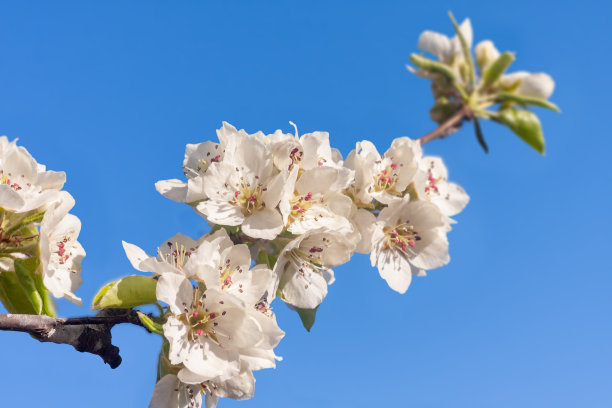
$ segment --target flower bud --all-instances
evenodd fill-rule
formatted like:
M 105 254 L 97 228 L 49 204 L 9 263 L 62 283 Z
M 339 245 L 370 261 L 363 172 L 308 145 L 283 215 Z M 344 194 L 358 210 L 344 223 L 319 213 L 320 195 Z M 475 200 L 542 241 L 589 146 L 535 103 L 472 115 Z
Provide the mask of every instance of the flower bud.
M 476 60 L 478 65 L 482 71 L 486 70 L 489 66 L 499 58 L 500 52 L 497 50 L 492 41 L 488 40 L 484 40 L 477 44 L 475 48 Z

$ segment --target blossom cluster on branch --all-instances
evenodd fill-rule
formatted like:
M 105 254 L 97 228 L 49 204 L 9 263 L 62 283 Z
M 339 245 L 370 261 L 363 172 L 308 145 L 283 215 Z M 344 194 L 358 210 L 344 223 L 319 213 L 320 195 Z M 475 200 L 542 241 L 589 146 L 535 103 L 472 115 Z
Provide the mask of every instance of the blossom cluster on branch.
M 164 242 L 154 258 L 133 244 L 123 243 L 126 253 L 134 268 L 156 278 L 155 299 L 167 306 L 158 323 L 166 343 L 160 359 L 160 376 L 150 407 L 200 406 L 202 394 L 206 396 L 207 406 L 214 406 L 218 397 L 251 398 L 254 388 L 253 371 L 275 366 L 274 349 L 284 334 L 277 326 L 270 304 L 277 297 L 297 311 L 309 330 L 317 308 L 335 279 L 332 268 L 348 262 L 355 252 L 370 253 L 371 261 L 392 289 L 404 294 L 414 275 L 425 276 L 425 270 L 439 267 L 449 262 L 447 234 L 453 221 L 450 217 L 461 211 L 469 199 L 461 187 L 448 181 L 446 168 L 440 158 L 424 156 L 419 142 L 403 137 L 395 139 L 382 155 L 370 141 L 360 141 L 344 161 L 340 152 L 330 146 L 328 132 L 314 132 L 299 136 L 278 131 L 269 135 L 259 132 L 251 134 L 224 123 L 217 132 L 218 141 L 187 145 L 183 166 L 186 181 L 176 179 L 159 181 L 156 185 L 159 192 L 174 201 L 186 203 L 211 224 L 211 232 L 196 241 L 180 233 Z M 98 298 L 98 308 L 112 305 L 113 297 L 105 293 Z
M 544 141 L 538 117 L 527 108 L 537 106 L 559 111 L 549 100 L 555 83 L 546 73 L 505 72 L 515 58 L 511 52 L 500 53 L 489 40 L 478 43 L 472 56 L 472 27 L 468 18 L 459 26 L 451 14 L 456 35 L 452 38 L 428 30 L 421 34 L 417 46 L 437 59 L 412 53 L 410 60 L 417 68 L 407 67 L 415 74 L 431 81 L 435 102 L 429 114 L 441 126 L 419 139 L 396 137 L 382 155 L 372 142 L 362 139 L 346 157 L 330 145 L 328 132 L 296 133 L 249 133 L 224 122 L 217 132 L 218 140 L 186 145 L 183 167 L 185 178 L 157 181 L 156 190 L 171 200 L 188 205 L 210 225 L 211 232 L 195 240 L 180 233 L 163 242 L 152 257 L 135 245 L 124 242 L 125 253 L 134 268 L 144 274 L 130 275 L 104 285 L 93 298 L 92 309 L 103 311 L 92 318 L 17 321 L 13 315 L 1 329 L 38 333 L 44 325 L 49 333 L 39 339 L 75 345 L 76 350 L 98 353 L 115 368 L 119 363 L 118 349 L 110 344 L 110 331 L 115 323 L 138 323 L 164 339 L 158 359 L 157 381 L 149 408 L 163 408 L 216 407 L 219 398 L 245 399 L 253 397 L 256 370 L 275 367 L 280 358 L 273 351 L 285 334 L 278 326 L 271 304 L 277 299 L 296 311 L 308 331 L 314 323 L 316 312 L 335 279 L 334 268 L 349 261 L 354 253 L 370 254 L 370 261 L 392 290 L 405 294 L 414 276 L 425 276 L 427 271 L 449 263 L 448 231 L 470 199 L 462 188 L 448 180 L 448 172 L 441 158 L 424 155 L 420 145 L 458 130 L 465 121 L 473 121 L 478 142 L 487 150 L 478 120 L 493 120 L 506 126 L 538 152 L 544 153 Z M 0 137 L 0 300 L 10 313 L 54 316 L 56 310 L 50 295 L 82 303 L 74 293 L 80 283 L 80 263 L 86 252 L 77 241 L 81 221 L 69 212 L 75 203 L 70 194 L 62 190 L 65 173 L 48 171 L 23 148 Z M 59 339 L 48 337 L 61 324 L 72 325 Z M 144 305 L 157 305 L 158 315 L 131 309 Z M 96 342 L 67 338 L 73 333 L 105 340 Z
M 77 240 L 81 225 L 77 217 L 69 213 L 75 202 L 71 195 L 62 189 L 66 179 L 64 172 L 47 171 L 44 165 L 37 163 L 25 148 L 16 144 L 17 140 L 10 141 L 4 135 L 0 139 L 0 301 L 10 313 L 55 315 L 55 305 L 50 295 L 60 298 L 65 298 L 79 305 L 82 300 L 74 294 L 80 283 L 81 262 L 86 252 Z

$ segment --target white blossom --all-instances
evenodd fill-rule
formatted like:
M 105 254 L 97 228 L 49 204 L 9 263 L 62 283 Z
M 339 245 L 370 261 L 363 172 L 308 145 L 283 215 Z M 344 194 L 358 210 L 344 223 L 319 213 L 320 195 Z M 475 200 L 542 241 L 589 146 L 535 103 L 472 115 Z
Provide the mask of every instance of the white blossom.
M 406 137 L 395 138 L 389 149 L 381 156 L 373 144 L 368 141 L 357 142 L 357 148 L 351 152 L 345 161 L 345 165 L 355 171 L 354 183 L 348 189 L 348 194 L 353 197 L 357 205 L 368 204 L 373 199 L 386 204 L 401 198 L 404 194 L 406 189 L 414 177 L 418 169 L 418 164 L 422 154 L 421 144 Z
M 319 305 L 327 293 L 327 288 L 334 280 L 334 275 L 331 268 L 348 262 L 354 249 L 354 244 L 345 238 L 344 234 L 330 230 L 320 229 L 306 232 L 288 243 L 283 249 L 275 265 L 274 269 L 278 283 L 278 290 L 284 301 L 299 308 L 312 309 Z
M 283 230 L 283 222 L 281 214 L 276 208 L 280 201 L 283 185 L 287 176 L 285 172 L 278 173 L 275 168 L 270 154 L 265 144 L 259 136 L 245 135 L 239 142 L 229 139 L 225 157 L 222 162 L 212 164 L 204 176 L 204 190 L 209 199 L 198 204 L 197 208 L 210 222 L 221 225 L 234 226 L 240 225 L 244 233 L 252 238 L 273 239 Z M 227 153 L 231 146 L 231 157 Z
M 300 172 L 292 171 L 283 190 L 283 197 L 279 205 L 287 231 L 298 235 L 310 230 L 324 228 L 348 234 L 352 233 L 353 228 L 348 219 L 353 205 L 352 200 L 334 188 L 342 171 L 333 167 L 321 166 Z M 299 178 L 295 180 L 299 173 Z
M 439 210 L 437 206 L 425 201 L 417 201 L 411 202 L 408 197 L 402 200 L 393 202 L 381 211 L 377 218 L 376 226 L 371 237 L 372 244 L 371 263 L 378 268 L 380 274 L 394 291 L 404 293 L 410 285 L 412 274 L 424 275 L 424 270 L 442 266 L 449 262 L 448 243 L 446 238 L 447 218 Z
M 207 198 L 203 188 L 203 176 L 206 172 L 211 164 L 222 160 L 227 142 L 228 136 L 237 133 L 245 134 L 244 130 L 238 131 L 229 123 L 223 122 L 222 127 L 216 131 L 220 143 L 208 141 L 197 144 L 187 144 L 183 164 L 183 170 L 184 174 L 187 178 L 187 182 L 176 179 L 164 180 L 158 181 L 155 185 L 158 192 L 170 199 L 177 202 L 192 203 L 196 203 Z
M 427 200 L 437 205 L 441 212 L 447 216 L 452 216 L 457 214 L 462 211 L 469 201 L 469 197 L 463 189 L 458 185 L 448 181 L 448 172 L 441 158 L 437 157 L 425 156 L 420 163 L 420 170 L 415 179 L 415 188 L 419 199 Z
M 47 171 L 45 166 L 37 163 L 24 147 L 16 145 L 17 139 L 9 142 L 6 136 L 0 136 L 0 207 L 6 210 L 17 212 L 25 212 L 39 208 L 44 212 L 44 206 L 60 199 L 59 192 L 65 181 L 65 172 Z
M 126 255 L 135 269 L 144 272 L 151 272 L 155 274 L 161 274 L 171 272 L 183 275 L 189 278 L 193 277 L 197 275 L 198 267 L 196 263 L 191 261 L 192 256 L 196 251 L 197 243 L 191 238 L 180 233 L 178 233 L 158 247 L 156 257 L 148 256 L 142 249 L 135 245 L 123 241 L 123 245 Z M 205 254 L 206 257 L 211 254 Z
M 82 246 L 77 240 L 81 227 L 81 222 L 77 217 L 67 212 L 74 206 L 74 200 L 69 193 L 62 191 L 60 195 L 61 199 L 52 207 L 47 210 L 43 218 L 40 228 L 40 257 L 42 265 L 43 281 L 46 288 L 56 297 L 63 297 L 74 303 L 81 305 L 81 299 L 73 293 L 79 287 L 82 281 L 80 276 L 82 260 L 86 254 Z

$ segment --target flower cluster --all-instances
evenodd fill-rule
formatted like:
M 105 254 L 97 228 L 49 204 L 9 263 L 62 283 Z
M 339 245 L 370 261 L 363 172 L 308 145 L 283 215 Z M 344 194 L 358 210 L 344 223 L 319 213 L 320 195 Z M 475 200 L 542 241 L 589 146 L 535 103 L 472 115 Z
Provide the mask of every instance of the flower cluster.
M 199 407 L 204 393 L 207 407 L 216 405 L 218 397 L 244 399 L 252 397 L 254 389 L 253 370 L 275 367 L 276 358 L 273 349 L 284 335 L 278 327 L 267 299 L 267 289 L 273 272 L 264 265 L 251 266 L 252 261 L 249 249 L 245 244 L 234 245 L 224 228 L 195 240 L 181 234 L 172 237 L 159 247 L 156 257 L 147 256 L 141 249 L 132 244 L 124 243 L 126 253 L 134 268 L 144 272 L 152 272 L 157 281 L 156 299 L 168 305 L 163 331 L 168 346 L 160 359 L 160 371 L 163 375 L 155 388 L 150 407 Z
M 548 101 L 554 90 L 555 84 L 552 78 L 546 73 L 532 73 L 521 71 L 510 73 L 505 72 L 515 60 L 514 52 L 499 52 L 491 40 L 485 40 L 477 44 L 474 49 L 475 59 L 472 53 L 473 32 L 470 20 L 466 19 L 458 26 L 451 14 L 451 19 L 455 27 L 456 35 L 450 38 L 443 34 L 431 31 L 423 31 L 418 40 L 418 48 L 424 52 L 433 55 L 436 59 L 431 59 L 424 55 L 412 54 L 409 59 L 418 69 L 408 66 L 409 70 L 419 76 L 431 81 L 435 102 L 430 111 L 432 120 L 452 130 L 458 129 L 464 119 L 473 119 L 477 137 L 486 152 L 487 148 L 477 119 L 492 120 L 507 127 L 539 153 L 544 153 L 544 139 L 538 117 L 526 108 L 536 106 L 559 111 L 556 105 Z M 498 106 L 496 111 L 489 109 Z
M 325 297 L 334 278 L 333 268 L 349 261 L 354 252 L 371 253 L 371 261 L 391 288 L 401 293 L 407 291 L 412 275 L 425 276 L 425 270 L 442 266 L 449 261 L 447 235 L 452 221 L 449 217 L 461 211 L 470 199 L 461 188 L 447 180 L 447 172 L 441 158 L 423 156 L 420 143 L 405 137 L 397 138 L 382 156 L 370 141 L 360 141 L 345 160 L 337 149 L 330 146 L 328 133 L 286 134 L 279 130 L 269 135 L 259 132 L 251 134 L 225 123 L 217 132 L 218 141 L 187 145 L 183 166 L 186 181 L 176 179 L 159 181 L 155 186 L 161 194 L 175 201 L 186 203 L 211 224 L 212 232 L 195 241 L 179 233 L 160 247 L 156 257 L 150 257 L 133 244 L 124 244 L 128 257 L 136 269 L 155 274 L 157 300 L 168 305 L 164 317 L 163 332 L 168 346 L 162 357 L 166 367 L 156 386 L 150 407 L 177 407 L 200 406 L 202 394 L 206 395 L 207 406 L 215 406 L 218 396 L 239 399 L 252 397 L 254 382 L 252 371 L 274 366 L 274 347 L 283 336 L 268 305 L 277 297 L 299 312 L 314 312 Z
M 47 171 L 45 166 L 37 163 L 25 148 L 16 144 L 16 140 L 9 142 L 6 136 L 1 136 L 0 144 L 0 299 L 8 311 L 15 313 L 54 314 L 54 304 L 48 295 L 49 291 L 55 297 L 63 297 L 80 305 L 82 300 L 73 293 L 81 285 L 80 264 L 85 252 L 77 240 L 81 225 L 77 217 L 68 213 L 74 205 L 74 200 L 70 194 L 61 190 L 65 181 L 65 174 L 61 172 Z

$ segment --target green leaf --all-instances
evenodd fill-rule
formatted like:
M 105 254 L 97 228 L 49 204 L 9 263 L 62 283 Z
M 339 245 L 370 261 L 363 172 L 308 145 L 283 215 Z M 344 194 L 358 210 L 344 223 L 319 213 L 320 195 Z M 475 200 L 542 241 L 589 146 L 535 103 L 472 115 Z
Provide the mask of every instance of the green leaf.
M 162 325 L 159 324 L 152 320 L 150 317 L 143 313 L 137 310 L 137 314 L 140 320 L 147 329 L 156 334 L 163 335 L 163 329 Z
M 17 278 L 25 294 L 32 305 L 35 313 L 39 315 L 43 313 L 43 300 L 41 295 L 37 290 L 35 282 L 35 275 L 40 263 L 38 258 L 30 257 L 32 258 L 20 259 L 14 260 L 14 266 Z
M 476 137 L 480 145 L 483 149 L 486 154 L 488 154 L 489 150 L 483 135 L 482 132 L 478 118 L 474 117 L 473 119 L 474 123 L 474 126 Z
M 35 309 L 21 285 L 15 272 L 6 271 L 0 273 L 0 300 L 9 313 L 20 314 L 37 314 Z
M 305 329 L 309 332 L 313 325 L 314 325 L 316 312 L 319 306 L 318 306 L 314 309 L 305 309 L 294 307 L 293 307 L 297 312 L 300 318 Z
M 130 308 L 146 304 L 153 304 L 157 303 L 156 292 L 157 281 L 151 277 L 140 275 L 132 275 L 110 283 L 101 288 L 94 298 L 92 305 L 93 310 L 108 308 Z
M 507 52 L 503 52 L 498 58 L 490 67 L 483 72 L 480 87 L 480 89 L 485 89 L 492 85 L 500 78 L 510 65 L 514 62 L 515 58 L 513 53 Z
M 505 103 L 509 102 L 516 103 L 523 106 L 533 105 L 549 109 L 559 113 L 560 111 L 559 107 L 553 103 L 541 98 L 525 96 L 518 95 L 514 93 L 502 92 L 497 95 L 495 101 L 497 103 Z
M 491 119 L 508 127 L 516 134 L 535 150 L 541 154 L 544 154 L 545 150 L 545 142 L 538 117 L 532 112 L 525 110 L 514 108 L 508 108 L 498 111 Z

